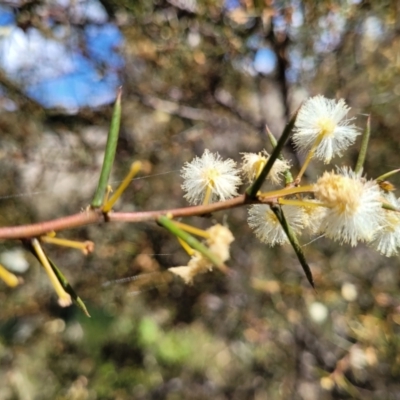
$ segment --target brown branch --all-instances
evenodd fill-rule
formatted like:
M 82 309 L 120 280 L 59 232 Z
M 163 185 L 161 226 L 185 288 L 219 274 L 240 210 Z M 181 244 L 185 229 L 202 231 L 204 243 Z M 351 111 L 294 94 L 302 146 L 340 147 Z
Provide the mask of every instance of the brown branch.
M 58 231 L 80 227 L 90 224 L 102 222 L 104 221 L 104 217 L 102 213 L 96 210 L 89 210 L 81 213 L 59 218 L 54 220 L 26 225 L 7 227 L 0 228 L 0 239 L 19 239 L 36 237 L 52 231 Z
M 206 205 L 188 207 L 176 209 L 144 212 L 128 213 L 111 213 L 107 216 L 109 221 L 118 222 L 139 222 L 143 221 L 154 220 L 163 215 L 168 215 L 174 218 L 194 216 L 199 216 L 215 212 L 238 207 L 242 206 L 246 204 L 258 203 L 260 201 L 249 201 L 245 195 L 241 195 L 239 196 L 228 200 Z
M 89 209 L 77 214 L 60 218 L 53 220 L 33 224 L 0 228 L 0 240 L 11 239 L 20 239 L 36 237 L 52 231 L 60 231 L 79 227 L 95 223 L 110 222 L 134 222 L 153 221 L 163 215 L 168 215 L 175 218 L 193 216 L 199 216 L 219 211 L 242 206 L 247 204 L 264 203 L 274 199 L 263 198 L 262 200 L 249 200 L 245 195 L 241 195 L 232 199 L 207 205 L 195 206 L 166 210 L 149 211 L 128 213 L 118 212 L 111 212 L 105 215 L 101 209 L 93 210 Z

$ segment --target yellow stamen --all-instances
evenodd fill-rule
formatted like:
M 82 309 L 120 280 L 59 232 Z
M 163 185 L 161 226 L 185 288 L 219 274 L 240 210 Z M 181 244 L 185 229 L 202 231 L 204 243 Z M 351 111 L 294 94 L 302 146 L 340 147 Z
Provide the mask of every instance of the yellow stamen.
M 72 248 L 79 249 L 86 255 L 93 252 L 94 250 L 94 244 L 92 241 L 88 241 L 82 242 L 65 239 L 52 237 L 50 236 L 43 236 L 39 238 L 43 242 Z
M 210 237 L 209 233 L 204 230 L 200 229 L 184 223 L 176 221 L 174 221 L 174 224 L 181 229 L 187 232 L 201 237 L 206 238 L 206 239 Z
M 19 278 L 15 275 L 9 271 L 4 267 L 0 264 L 0 279 L 1 279 L 5 282 L 7 286 L 11 287 L 15 287 L 19 285 L 21 282 Z
M 72 304 L 71 296 L 65 291 L 54 272 L 43 250 L 40 245 L 39 241 L 35 237 L 31 242 L 31 243 L 37 255 L 39 260 L 44 268 L 49 278 L 51 283 L 57 294 L 59 298 L 59 303 L 61 307 L 66 307 Z
M 195 253 L 195 250 L 190 247 L 185 241 L 178 237 L 177 238 L 178 240 L 181 245 L 190 257 L 191 256 Z
M 103 207 L 103 212 L 107 213 L 108 212 L 110 211 L 112 207 L 120 197 L 122 194 L 126 189 L 132 180 L 140 170 L 142 165 L 141 161 L 137 161 L 132 164 L 129 172 L 111 198 L 111 199 L 106 202 Z

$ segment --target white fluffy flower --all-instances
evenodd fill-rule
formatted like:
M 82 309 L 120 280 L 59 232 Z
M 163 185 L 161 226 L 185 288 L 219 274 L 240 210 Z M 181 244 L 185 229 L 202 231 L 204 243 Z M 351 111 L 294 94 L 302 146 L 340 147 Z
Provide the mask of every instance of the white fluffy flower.
M 218 153 L 214 154 L 206 149 L 201 158 L 197 157 L 190 162 L 185 163 L 182 169 L 181 176 L 185 179 L 182 188 L 186 193 L 184 197 L 192 204 L 196 204 L 213 202 L 219 200 L 225 200 L 233 197 L 237 195 L 237 188 L 241 183 L 238 170 L 236 170 L 236 164 L 232 159 L 222 160 Z
M 251 182 L 258 176 L 262 169 L 266 164 L 270 156 L 266 150 L 258 153 L 241 153 L 243 161 L 242 170 L 248 181 Z M 269 173 L 267 178 L 274 184 L 279 184 L 283 173 L 290 168 L 290 163 L 285 160 L 276 159 L 274 164 Z
M 287 236 L 275 214 L 268 205 L 261 204 L 263 205 L 254 205 L 250 207 L 248 220 L 249 226 L 253 229 L 255 234 L 259 239 L 259 240 L 272 246 L 288 242 Z M 303 227 L 303 223 L 304 217 L 302 208 L 289 205 L 283 205 L 282 210 L 288 222 L 295 233 L 299 233 Z
M 305 198 L 306 202 L 310 204 L 303 207 L 304 212 L 303 215 L 303 220 L 304 230 L 308 232 L 309 234 L 313 235 L 320 231 L 321 221 L 322 223 L 327 211 L 326 207 L 318 206 L 320 204 L 318 201 Z M 315 204 L 315 206 L 312 205 Z
M 338 102 L 327 99 L 320 95 L 307 100 L 300 109 L 296 119 L 293 138 L 296 147 L 302 151 L 310 151 L 317 142 L 318 144 L 314 152 L 315 156 L 327 163 L 336 155 L 341 156 L 343 151 L 347 149 L 352 144 L 360 133 L 355 125 L 348 125 L 352 119 L 345 118 L 350 109 L 342 98 Z
M 327 211 L 321 223 L 321 230 L 326 233 L 327 237 L 337 240 L 343 243 L 349 243 L 353 246 L 357 245 L 357 241 L 371 241 L 377 231 L 381 226 L 383 215 L 382 204 L 380 200 L 381 195 L 378 184 L 374 181 L 368 181 L 348 168 L 341 168 L 338 173 L 333 172 L 325 172 L 314 186 L 314 191 L 315 197 L 327 207 Z
M 382 228 L 377 231 L 375 238 L 372 244 L 374 248 L 382 254 L 386 256 L 391 256 L 397 254 L 400 246 L 400 213 L 395 211 L 385 209 L 383 212 L 383 217 Z M 389 193 L 384 196 L 384 201 L 385 201 L 396 208 L 400 210 L 400 199 L 396 199 L 393 193 Z

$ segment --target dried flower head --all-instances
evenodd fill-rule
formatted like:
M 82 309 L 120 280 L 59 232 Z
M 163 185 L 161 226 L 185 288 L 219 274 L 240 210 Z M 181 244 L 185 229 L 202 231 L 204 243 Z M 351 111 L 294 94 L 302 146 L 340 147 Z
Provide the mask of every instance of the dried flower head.
M 348 125 L 352 119 L 345 118 L 350 109 L 342 98 L 338 101 L 326 99 L 324 96 L 319 95 L 307 100 L 300 109 L 295 124 L 293 139 L 297 148 L 308 153 L 317 143 L 314 153 L 317 158 L 323 160 L 327 163 L 336 155 L 341 156 L 343 151 L 347 149 L 352 144 L 360 133 L 355 125 Z
M 383 209 L 383 216 L 382 227 L 378 230 L 372 243 L 373 247 L 382 254 L 389 257 L 398 253 L 398 249 L 400 246 L 400 213 L 395 211 Z M 396 199 L 395 195 L 392 193 L 387 193 L 384 197 L 384 201 L 388 203 L 394 207 L 400 210 L 400 199 Z
M 241 153 L 243 161 L 242 170 L 248 181 L 251 182 L 258 176 L 262 169 L 266 164 L 269 158 L 269 153 L 265 150 L 257 154 L 255 153 Z M 289 161 L 277 159 L 274 164 L 269 173 L 267 179 L 269 179 L 272 183 L 277 184 L 281 183 L 282 174 L 291 167 Z
M 314 186 L 314 191 L 315 197 L 327 207 L 327 211 L 321 223 L 321 230 L 325 232 L 328 237 L 343 243 L 349 243 L 353 246 L 357 245 L 357 241 L 369 241 L 373 239 L 374 235 L 381 226 L 382 220 L 382 204 L 380 200 L 380 191 L 379 187 L 375 181 L 368 181 L 353 171 L 347 168 L 338 169 L 339 173 L 331 172 L 325 172 Z
M 254 231 L 259 240 L 272 246 L 288 242 L 287 236 L 275 214 L 268 205 L 261 204 L 263 205 L 254 205 L 250 207 L 248 221 L 249 225 Z M 289 205 L 283 205 L 282 210 L 288 222 L 295 233 L 299 233 L 303 227 L 303 220 L 304 220 L 302 208 Z
M 186 284 L 191 284 L 194 277 L 198 274 L 202 274 L 207 272 L 212 269 L 212 263 L 207 259 L 199 252 L 195 251 L 187 266 L 181 266 L 169 268 L 168 270 L 182 278 Z
M 181 175 L 184 180 L 182 188 L 186 193 L 184 197 L 192 204 L 196 204 L 213 202 L 219 200 L 225 200 L 233 197 L 237 195 L 237 188 L 241 183 L 238 170 L 236 168 L 236 164 L 232 159 L 222 160 L 218 153 L 214 154 L 206 149 L 201 158 L 197 157 L 189 163 L 188 162 L 183 166 Z
M 210 250 L 221 259 L 222 263 L 228 260 L 230 256 L 229 250 L 230 244 L 234 241 L 234 237 L 231 232 L 228 228 L 219 224 L 217 224 L 206 230 L 210 236 L 207 240 L 207 244 Z
M 216 255 L 223 262 L 227 261 L 230 257 L 229 250 L 230 243 L 235 239 L 228 228 L 219 224 L 216 224 L 205 231 L 209 234 L 209 236 L 206 241 L 210 251 Z M 211 270 L 213 265 L 210 260 L 206 258 L 199 252 L 195 251 L 187 266 L 182 266 L 169 268 L 169 271 L 179 276 L 188 284 L 192 283 L 194 277 L 198 274 L 206 273 Z

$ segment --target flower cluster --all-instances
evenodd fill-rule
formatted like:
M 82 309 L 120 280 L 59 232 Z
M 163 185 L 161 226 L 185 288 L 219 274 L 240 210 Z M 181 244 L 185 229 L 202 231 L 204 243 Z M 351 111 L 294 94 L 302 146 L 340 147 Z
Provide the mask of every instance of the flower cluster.
M 205 231 L 178 221 L 177 217 L 200 215 L 237 206 L 251 204 L 248 211 L 248 223 L 258 239 L 270 246 L 291 243 L 310 283 L 314 285 L 311 271 L 305 260 L 298 237 L 303 234 L 323 236 L 353 246 L 360 242 L 367 243 L 383 255 L 390 256 L 397 254 L 400 247 L 400 200 L 392 193 L 394 186 L 386 180 L 400 169 L 389 172 L 375 179 L 368 179 L 361 173 L 367 146 L 369 125 L 363 136 L 361 152 L 354 170 L 348 167 L 332 168 L 322 173 L 314 183 L 302 184 L 302 179 L 310 162 L 316 158 L 328 164 L 336 155 L 340 157 L 361 133 L 347 116 L 350 109 L 343 99 L 336 101 L 317 96 L 306 101 L 291 122 L 287 126 L 278 142 L 268 133 L 273 148 L 270 155 L 265 149 L 255 153 L 241 153 L 242 158 L 241 167 L 232 159 L 224 159 L 218 154 L 205 150 L 202 156 L 184 164 L 181 175 L 184 180 L 182 188 L 189 203 L 200 206 L 187 209 L 142 213 L 129 216 L 111 212 L 115 203 L 142 167 L 142 163 L 134 161 L 128 174 L 110 199 L 101 179 L 93 201 L 87 212 L 97 221 L 100 215 L 110 221 L 126 220 L 141 221 L 154 219 L 172 233 L 191 257 L 187 265 L 170 268 L 163 276 L 177 275 L 190 285 L 196 275 L 208 272 L 215 266 L 223 273 L 229 272 L 229 268 L 224 264 L 229 258 L 230 243 L 235 239 L 229 229 L 221 225 L 215 225 Z M 49 243 L 76 248 L 87 254 L 93 250 L 93 243 L 88 241 L 83 243 L 55 237 L 48 231 L 45 236 L 40 228 L 38 237 L 32 237 L 32 232 L 17 237 L 24 238 L 24 246 L 39 259 L 55 289 L 61 305 L 67 306 L 74 300 L 85 313 L 89 315 L 85 306 L 56 265 L 44 253 L 40 243 Z M 280 154 L 292 128 L 295 147 L 305 154 L 301 167 L 294 179 L 291 163 Z M 0 277 L 10 288 L 22 283 L 19 278 L 0 265 Z M 246 182 L 249 186 L 242 196 L 238 196 L 241 183 Z M 264 182 L 274 185 L 273 189 L 263 191 Z M 90 223 L 86 214 L 82 224 Z M 197 240 L 193 235 L 203 238 L 204 242 Z M 217 201 L 226 203 L 213 205 Z
M 271 246 L 288 242 L 288 233 L 271 207 L 279 205 L 292 232 L 297 236 L 303 233 L 323 235 L 340 243 L 347 243 L 354 247 L 358 242 L 367 242 L 378 251 L 387 256 L 395 255 L 400 245 L 400 201 L 376 180 L 369 180 L 362 176 L 360 169 L 355 171 L 348 167 L 337 168 L 323 173 L 313 184 L 302 186 L 300 184 L 303 173 L 311 159 L 316 158 L 328 163 L 334 156 L 340 156 L 352 144 L 361 132 L 347 116 L 350 109 L 342 98 L 338 101 L 326 99 L 322 96 L 316 96 L 306 101 L 300 109 L 295 121 L 293 138 L 296 148 L 306 153 L 306 159 L 296 179 L 281 189 L 257 194 L 257 198 L 262 204 L 252 205 L 249 209 L 248 223 L 258 238 L 263 242 Z M 240 172 L 232 159 L 222 160 L 218 154 L 214 155 L 206 150 L 202 156 L 184 166 L 183 171 L 185 197 L 193 204 L 208 203 L 218 200 L 225 200 L 236 196 L 241 182 L 240 175 L 251 184 L 256 180 L 267 163 L 270 156 L 266 150 L 256 153 L 242 153 L 242 166 Z M 291 163 L 279 157 L 274 163 L 267 176 L 267 180 L 276 185 L 281 184 L 283 174 L 290 171 Z
M 201 157 L 196 157 L 192 162 L 187 163 L 183 166 L 181 175 L 184 180 L 182 188 L 186 193 L 184 197 L 192 204 L 208 204 L 220 200 L 226 200 L 238 195 L 238 188 L 242 181 L 239 174 L 242 174 L 251 183 L 259 174 L 269 159 L 269 154 L 264 150 L 258 154 L 252 153 L 242 153 L 243 161 L 241 171 L 236 168 L 236 162 L 231 159 L 223 160 L 218 153 L 212 154 L 207 148 Z M 267 179 L 272 183 L 278 184 L 281 182 L 282 174 L 290 168 L 290 163 L 285 160 L 276 160 L 268 175 Z

